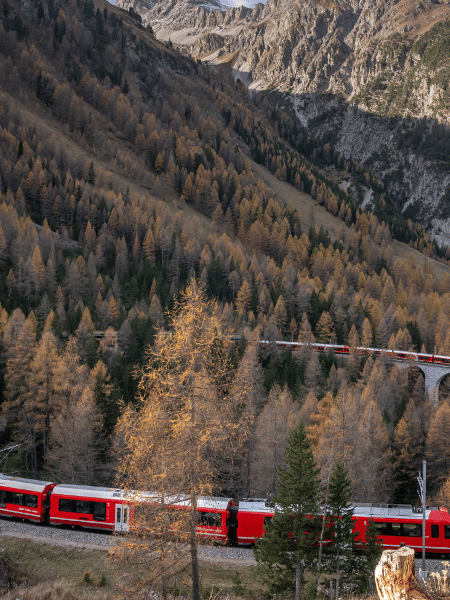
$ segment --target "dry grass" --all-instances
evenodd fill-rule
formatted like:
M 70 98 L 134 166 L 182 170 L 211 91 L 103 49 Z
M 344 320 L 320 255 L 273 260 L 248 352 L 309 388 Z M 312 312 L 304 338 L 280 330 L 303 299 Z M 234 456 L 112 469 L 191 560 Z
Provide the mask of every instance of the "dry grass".
M 425 588 L 440 597 L 450 597 L 450 562 L 443 562 L 444 567 L 441 571 L 437 572 L 433 572 L 429 574 L 428 580 L 424 582 Z
M 150 596 L 148 591 L 127 596 L 120 590 L 131 580 L 139 580 L 139 567 L 132 564 L 118 565 L 108 558 L 106 551 L 64 547 L 4 536 L 0 541 L 0 600 L 88 600 L 125 600 L 129 597 L 135 600 L 157 600 L 157 595 Z M 232 589 L 236 572 L 239 571 L 241 584 L 247 597 L 260 597 L 260 586 L 250 565 L 243 566 L 238 561 L 223 563 L 210 560 L 199 563 L 202 588 L 202 595 L 205 599 L 218 597 L 222 600 L 233 600 Z M 189 597 L 189 575 L 182 583 L 181 576 L 177 582 L 178 591 L 182 596 Z
M 106 560 L 106 553 L 101 551 L 89 551 L 78 548 L 68 548 L 8 537 L 1 539 L 0 544 L 2 548 L 1 561 L 4 567 L 0 579 L 0 600 L 41 600 L 104 600 L 115 598 L 116 578 L 113 565 Z M 85 573 L 89 573 L 90 584 L 85 582 Z M 101 581 L 104 588 L 98 587 Z
M 35 585 L 26 585 L 20 586 L 2 596 L 0 600 L 16 600 L 18 597 L 21 600 L 110 600 L 112 597 L 110 593 L 102 590 L 92 590 L 88 589 L 81 591 L 75 588 L 72 582 L 65 579 L 62 579 L 49 582 L 41 582 Z

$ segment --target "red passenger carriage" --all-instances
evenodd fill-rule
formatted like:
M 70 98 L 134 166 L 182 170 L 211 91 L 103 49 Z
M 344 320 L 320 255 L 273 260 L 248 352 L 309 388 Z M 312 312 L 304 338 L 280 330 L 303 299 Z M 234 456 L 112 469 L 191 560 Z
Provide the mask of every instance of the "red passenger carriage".
M 78 526 L 92 528 L 119 531 L 127 531 L 129 520 L 129 507 L 123 490 L 111 488 L 63 484 L 54 486 L 50 500 L 50 524 Z
M 418 552 L 422 552 L 422 530 L 423 516 L 422 509 L 411 505 L 391 504 L 359 504 L 354 506 L 355 531 L 359 534 L 358 539 L 365 541 L 365 531 L 370 519 L 375 521 L 378 532 L 378 538 L 383 539 L 383 549 L 398 549 L 402 542 Z M 446 555 L 450 554 L 450 516 L 446 508 L 440 507 L 427 507 L 426 511 L 425 536 L 427 553 Z
M 56 483 L 52 482 L 21 478 L 0 474 L 0 516 L 26 519 L 36 522 L 44 522 L 47 518 L 49 496 Z
M 209 541 L 222 544 L 235 541 L 236 521 L 236 513 L 237 509 L 235 500 L 231 498 L 211 497 L 201 496 L 197 498 L 197 522 L 196 531 L 198 536 Z M 191 504 L 189 499 L 180 500 L 179 497 L 167 497 L 166 501 L 170 509 L 175 511 L 180 510 L 190 510 Z M 142 503 L 160 501 L 160 496 L 156 494 L 146 493 L 142 493 L 133 499 L 133 505 Z
M 237 515 L 238 520 L 237 529 L 237 544 L 254 544 L 257 538 L 261 538 L 265 529 L 265 525 L 274 515 L 274 509 L 268 502 L 263 499 L 245 499 L 239 502 L 239 507 Z
M 45 522 L 56 525 L 66 525 L 115 531 L 127 531 L 133 520 L 134 505 L 141 503 L 160 501 L 157 494 L 139 493 L 133 497 L 120 489 L 73 485 L 58 485 L 52 482 L 20 478 L 0 474 L 0 516 L 26 519 L 40 523 Z M 219 543 L 252 544 L 263 535 L 267 522 L 275 515 L 275 510 L 265 499 L 247 499 L 240 501 L 238 506 L 233 498 L 199 497 L 197 507 L 197 532 L 200 537 Z M 397 504 L 359 504 L 354 506 L 354 530 L 357 534 L 356 541 L 364 542 L 367 525 L 371 519 L 376 523 L 379 538 L 383 540 L 383 549 L 397 549 L 402 542 L 421 553 L 422 547 L 422 528 L 423 518 L 421 508 Z M 426 511 L 426 552 L 450 556 L 450 515 L 445 507 L 428 507 Z M 170 505 L 174 510 L 189 510 L 190 502 L 172 498 Z
M 399 548 L 402 542 L 418 552 L 422 552 L 422 526 L 423 518 L 421 508 L 410 505 L 388 504 L 359 504 L 354 506 L 354 531 L 357 535 L 356 541 L 365 542 L 365 532 L 370 519 L 376 522 L 378 533 L 378 538 L 382 539 L 384 549 L 394 549 Z M 274 514 L 274 509 L 263 499 L 246 500 L 239 502 L 237 536 L 237 544 L 252 544 L 263 535 L 266 523 Z M 426 511 L 426 552 L 435 554 L 450 555 L 450 516 L 446 508 L 440 507 L 428 507 Z

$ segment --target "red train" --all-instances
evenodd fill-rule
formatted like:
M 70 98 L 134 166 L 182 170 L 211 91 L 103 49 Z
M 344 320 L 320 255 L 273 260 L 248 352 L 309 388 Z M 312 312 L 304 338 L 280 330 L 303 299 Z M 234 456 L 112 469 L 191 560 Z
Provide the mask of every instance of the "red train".
M 130 515 L 133 510 L 134 502 L 122 489 L 65 484 L 21 478 L 0 474 L 0 516 L 15 518 L 53 525 L 65 525 L 119 532 L 129 531 Z M 198 518 L 199 522 L 197 529 L 199 536 L 206 537 L 220 543 L 226 543 L 236 529 L 235 518 L 236 511 L 229 512 L 236 504 L 233 498 L 218 498 L 200 497 L 197 502 Z M 182 509 L 190 506 L 187 502 L 172 503 L 173 508 Z M 142 496 L 148 500 L 149 494 Z
M 0 516 L 14 518 L 55 525 L 65 525 L 119 532 L 128 531 L 134 504 L 123 490 L 119 489 L 62 484 L 14 477 L 0 474 Z M 198 535 L 218 543 L 250 545 L 263 535 L 265 524 L 274 516 L 274 508 L 262 499 L 245 499 L 237 503 L 233 498 L 199 497 L 198 502 Z M 369 518 L 374 520 L 385 549 L 397 549 L 402 542 L 420 552 L 422 548 L 422 528 L 423 516 L 420 508 L 401 504 L 359 504 L 354 506 L 354 530 L 357 534 L 357 540 L 363 541 Z M 445 507 L 426 507 L 426 552 L 450 556 L 450 515 Z M 172 506 L 176 509 L 188 508 L 189 502 L 173 502 Z M 148 495 L 143 495 L 144 501 L 148 501 Z
M 442 365 L 450 365 L 450 357 L 446 356 L 405 351 L 384 349 L 367 347 L 357 347 L 357 351 L 359 355 L 370 355 L 379 356 L 384 353 L 390 358 L 396 360 L 426 363 L 432 363 Z M 304 343 L 296 342 L 278 341 L 272 342 L 265 340 L 260 340 L 260 345 L 264 345 L 275 344 L 278 349 L 282 350 L 288 348 L 295 352 L 303 347 L 307 347 L 318 352 L 328 352 L 332 351 L 336 354 L 343 355 L 350 355 L 350 348 L 346 345 L 340 345 L 313 343 L 308 344 Z

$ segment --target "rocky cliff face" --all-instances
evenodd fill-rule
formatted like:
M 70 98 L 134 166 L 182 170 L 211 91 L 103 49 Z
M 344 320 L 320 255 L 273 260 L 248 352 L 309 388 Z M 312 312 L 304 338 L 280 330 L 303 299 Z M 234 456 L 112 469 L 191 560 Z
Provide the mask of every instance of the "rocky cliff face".
M 396 196 L 400 208 L 413 219 L 419 219 L 445 241 L 450 241 L 447 223 L 450 213 L 450 140 L 446 125 L 450 125 L 450 8 L 450 0 L 303 0 L 271 0 L 252 9 L 244 7 L 224 9 L 218 0 L 210 0 L 208 4 L 195 0 L 119 0 L 118 4 L 126 8 L 132 5 L 152 27 L 157 37 L 185 47 L 194 57 L 213 64 L 228 63 L 232 68 L 235 77 L 241 79 L 250 90 L 278 90 L 295 109 L 301 121 L 313 134 L 333 143 L 345 158 L 351 157 L 367 164 Z
M 350 100 L 375 79 L 384 73 L 391 76 L 414 66 L 417 57 L 409 52 L 419 36 L 437 22 L 450 17 L 449 3 L 436 0 L 388 0 L 384 2 L 373 0 L 307 0 L 301 3 L 296 0 L 269 0 L 266 5 L 259 4 L 253 9 L 243 7 L 221 10 L 220 0 L 209 0 L 206 4 L 200 0 L 119 0 L 117 4 L 126 8 L 132 5 L 152 27 L 157 37 L 187 47 L 192 56 L 214 63 L 232 62 L 232 66 L 248 83 L 250 88 L 261 90 L 270 87 L 298 94 L 327 91 L 341 94 Z
M 383 181 L 405 216 L 419 221 L 432 232 L 440 243 L 450 244 L 450 172 L 448 159 L 450 142 L 447 127 L 425 119 L 388 118 L 369 113 L 354 104 L 350 105 L 343 99 L 329 95 L 308 94 L 300 96 L 284 98 L 285 102 L 294 108 L 301 122 L 316 137 L 333 142 L 336 149 L 346 158 L 350 157 L 367 166 Z M 364 192 L 369 190 L 361 190 L 361 202 Z

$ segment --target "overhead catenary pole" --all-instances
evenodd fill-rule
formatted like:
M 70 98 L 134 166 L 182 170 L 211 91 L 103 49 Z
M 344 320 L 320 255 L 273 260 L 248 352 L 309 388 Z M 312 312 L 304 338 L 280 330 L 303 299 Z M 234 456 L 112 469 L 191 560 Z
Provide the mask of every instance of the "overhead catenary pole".
M 428 572 L 426 566 L 425 558 L 426 536 L 426 460 L 423 460 L 423 467 L 422 478 L 419 473 L 418 479 L 420 490 L 420 494 L 422 502 L 422 560 L 421 567 L 419 570 L 419 575 L 421 579 L 425 580 L 428 576 Z

